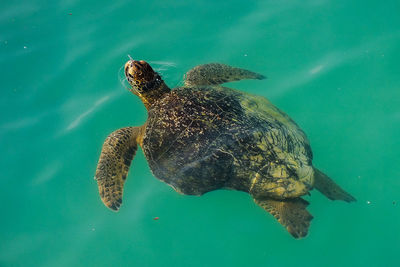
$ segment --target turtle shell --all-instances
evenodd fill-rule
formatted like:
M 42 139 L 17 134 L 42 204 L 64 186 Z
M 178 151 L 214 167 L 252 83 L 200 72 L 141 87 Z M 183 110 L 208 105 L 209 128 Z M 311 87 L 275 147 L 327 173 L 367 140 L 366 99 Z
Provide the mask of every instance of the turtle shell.
M 305 135 L 289 117 L 264 98 L 247 94 L 231 89 L 218 86 L 212 87 L 186 87 L 176 88 L 154 103 L 150 109 L 142 147 L 154 175 L 174 188 L 178 192 L 191 195 L 200 195 L 210 191 L 222 188 L 230 188 L 268 197 L 283 198 L 302 195 L 312 188 L 313 171 L 311 163 L 312 158 L 311 149 Z

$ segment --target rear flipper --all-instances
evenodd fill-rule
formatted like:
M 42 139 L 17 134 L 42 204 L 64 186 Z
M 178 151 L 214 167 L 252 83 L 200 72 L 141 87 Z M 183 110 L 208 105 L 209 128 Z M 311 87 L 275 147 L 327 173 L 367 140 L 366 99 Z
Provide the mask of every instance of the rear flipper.
M 266 198 L 254 198 L 256 203 L 267 211 L 277 219 L 287 230 L 294 238 L 301 238 L 307 235 L 309 226 L 311 221 L 313 217 L 306 209 L 309 203 L 301 198 L 288 199 L 282 200 L 277 200 Z
M 332 200 L 342 200 L 348 202 L 356 201 L 356 199 L 344 190 L 331 179 L 326 175 L 320 171 L 318 169 L 314 168 L 314 187 L 328 198 Z
M 243 69 L 232 67 L 224 64 L 216 63 L 210 63 L 197 66 L 193 68 L 186 73 L 185 86 L 216 85 L 228 82 L 236 81 L 246 79 L 259 79 L 257 80 L 265 79 L 266 76 Z

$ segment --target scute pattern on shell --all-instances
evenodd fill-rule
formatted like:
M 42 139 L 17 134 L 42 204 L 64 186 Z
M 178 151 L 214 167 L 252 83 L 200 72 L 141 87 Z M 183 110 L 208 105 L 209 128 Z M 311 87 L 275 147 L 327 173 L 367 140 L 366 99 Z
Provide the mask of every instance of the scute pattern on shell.
M 143 141 L 143 149 L 151 169 L 156 177 L 171 185 L 177 191 L 185 194 L 198 195 L 220 188 L 230 188 L 256 194 L 277 198 L 293 197 L 305 194 L 311 189 L 312 183 L 311 151 L 307 140 L 303 132 L 284 114 L 267 101 L 271 107 L 260 108 L 258 98 L 232 89 L 216 86 L 211 87 L 184 87 L 173 90 L 153 105 L 149 112 L 148 124 Z

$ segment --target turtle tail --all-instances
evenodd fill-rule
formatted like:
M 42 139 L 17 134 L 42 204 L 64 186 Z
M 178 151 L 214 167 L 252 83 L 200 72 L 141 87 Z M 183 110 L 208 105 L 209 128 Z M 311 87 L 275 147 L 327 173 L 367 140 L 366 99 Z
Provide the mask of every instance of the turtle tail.
M 342 200 L 348 202 L 356 201 L 356 199 L 344 190 L 331 179 L 326 175 L 320 171 L 316 168 L 314 168 L 314 187 L 328 198 L 332 200 Z

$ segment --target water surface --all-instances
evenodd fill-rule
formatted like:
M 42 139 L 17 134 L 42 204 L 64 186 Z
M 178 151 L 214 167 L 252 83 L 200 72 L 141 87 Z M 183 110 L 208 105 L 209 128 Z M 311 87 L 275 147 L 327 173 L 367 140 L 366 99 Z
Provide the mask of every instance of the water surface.
M 400 22 L 398 1 L 335 1 L 323 0 L 301 1 L 141 1 L 1 1 L 0 6 L 0 37 L 1 91 L 0 142 L 1 160 L 0 199 L 4 210 L 0 225 L 0 266 L 166 266 L 397 266 L 400 235 L 399 161 L 400 155 L 400 85 L 399 60 Z M 254 204 L 249 195 L 233 191 L 215 191 L 200 197 L 178 195 L 168 186 L 153 177 L 140 150 L 135 158 L 125 186 L 124 203 L 119 213 L 111 212 L 101 204 L 93 177 L 102 143 L 110 132 L 121 127 L 141 125 L 146 121 L 146 111 L 139 99 L 127 91 L 120 82 L 120 69 L 128 56 L 149 61 L 163 76 L 169 87 L 177 86 L 188 69 L 201 63 L 220 62 L 249 69 L 268 76 L 267 80 L 230 83 L 232 87 L 265 97 L 289 114 L 308 134 L 314 153 L 314 163 L 358 199 L 356 203 L 331 202 L 315 190 L 307 200 L 311 202 L 309 210 L 315 216 L 306 239 L 295 240 L 270 215 Z

